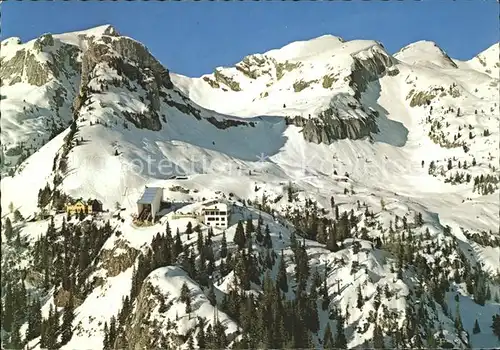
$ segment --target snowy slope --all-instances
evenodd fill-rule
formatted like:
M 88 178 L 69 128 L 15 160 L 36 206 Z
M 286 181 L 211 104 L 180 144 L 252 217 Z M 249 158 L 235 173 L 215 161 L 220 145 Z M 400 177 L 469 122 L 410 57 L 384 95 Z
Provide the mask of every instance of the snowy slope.
M 193 100 L 204 107 L 224 113 L 247 117 L 255 115 L 270 115 L 291 116 L 300 115 L 306 118 L 311 114 L 315 115 L 327 108 L 330 100 L 337 93 L 351 91 L 346 82 L 354 62 L 353 57 L 359 56 L 388 55 L 376 41 L 360 40 L 345 42 L 340 38 L 329 36 L 323 36 L 312 40 L 292 43 L 280 49 L 245 57 L 236 67 L 226 68 L 218 67 L 215 73 L 192 79 L 180 75 L 172 74 L 172 81 Z
M 470 336 L 472 347 L 496 347 L 495 337 L 486 330 L 498 304 L 491 298 L 480 307 L 461 283 L 453 283 L 455 264 L 478 264 L 490 280 L 492 292 L 499 292 L 500 260 L 498 178 L 499 130 L 498 95 L 499 78 L 485 74 L 470 63 L 455 62 L 433 43 L 419 42 L 406 47 L 392 57 L 376 41 L 358 40 L 348 42 L 328 35 L 248 57 L 234 67 L 217 69 L 215 73 L 194 79 L 170 73 L 139 43 L 119 35 L 112 27 L 104 26 L 86 31 L 52 36 L 55 47 L 73 46 L 79 68 L 72 73 L 73 80 L 58 80 L 55 76 L 40 87 L 29 83 L 29 78 L 2 89 L 2 112 L 9 113 L 5 125 L 2 117 L 2 145 L 13 144 L 39 130 L 40 125 L 19 126 L 23 95 L 36 107 L 50 109 L 51 94 L 61 85 L 68 91 L 59 134 L 33 145 L 33 154 L 20 164 L 16 175 L 1 178 L 2 218 L 14 216 L 8 210 L 10 202 L 25 218 L 39 212 L 39 190 L 46 186 L 75 198 L 98 198 L 110 212 L 96 218 L 101 224 L 110 219 L 114 234 L 107 239 L 88 268 L 86 278 L 93 287 L 75 309 L 74 332 L 65 348 L 102 347 L 105 325 L 118 316 L 133 283 L 132 276 L 157 233 L 164 233 L 167 220 L 173 232 L 199 224 L 193 216 L 206 199 L 226 199 L 233 207 L 231 227 L 225 232 L 230 251 L 237 255 L 234 243 L 237 220 L 261 217 L 270 230 L 273 249 L 269 250 L 254 242 L 255 254 L 285 254 L 290 288 L 285 299 L 294 299 L 292 234 L 302 229 L 289 222 L 294 213 L 310 210 L 310 200 L 322 210 L 325 220 L 335 218 L 332 195 L 340 212 L 352 212 L 359 223 L 351 233 L 360 243 L 360 251 L 354 251 L 353 238 L 346 238 L 340 251 L 332 252 L 322 243 L 304 239 L 311 270 L 325 273 L 331 308 L 349 312 L 345 327 L 349 347 L 361 346 L 374 338 L 373 311 L 377 314 L 388 338 L 391 329 L 403 327 L 406 315 L 418 303 L 427 309 L 429 330 L 436 334 L 441 326 L 446 341 L 459 348 L 467 346 L 466 337 L 454 328 L 454 315 L 440 307 L 431 294 L 417 301 L 414 293 L 429 282 L 412 265 L 403 267 L 400 275 L 394 271 L 396 241 L 408 232 L 397 221 L 404 217 L 412 224 L 410 237 L 426 237 L 415 253 L 452 282 L 446 298 L 448 306 L 455 311 L 452 292 L 458 292 L 464 328 L 470 333 L 477 317 L 484 334 Z M 207 290 L 178 265 L 148 271 L 125 328 L 143 341 L 163 339 L 155 330 L 168 329 L 176 346 L 187 348 L 187 339 L 199 333 L 197 318 L 185 314 L 178 289 L 186 282 L 196 304 L 192 314 L 212 322 L 214 312 L 225 325 L 229 343 L 241 340 L 238 321 L 207 301 Z M 159 223 L 141 228 L 132 222 L 137 202 L 145 185 L 164 187 L 175 209 L 165 209 Z M 298 117 L 317 122 L 345 123 L 347 137 L 340 137 L 331 142 L 309 142 L 305 134 L 310 124 L 291 123 L 288 118 Z M 35 241 L 48 225 L 46 219 L 35 223 L 15 223 L 23 236 Z M 236 267 L 214 284 L 218 301 L 232 292 Z M 327 324 L 336 325 L 318 303 L 320 331 L 310 336 L 318 348 Z M 9 48 L 1 59 L 6 61 L 37 41 L 19 45 L 11 38 L 1 43 Z M 220 266 L 221 231 L 216 229 L 212 238 L 216 266 Z M 356 123 L 373 120 L 377 127 L 363 135 Z M 182 243 L 194 249 L 197 235 L 181 235 Z M 56 289 L 46 292 L 44 314 L 55 299 Z M 482 176 L 491 187 L 479 190 L 473 178 Z M 356 307 L 358 286 L 364 296 L 364 307 Z M 384 249 L 374 249 L 372 239 L 384 239 Z M 415 213 L 422 213 L 423 225 L 413 224 Z M 137 315 L 143 315 L 150 326 L 145 331 Z M 293 185 L 295 199 L 287 200 L 289 185 Z M 388 289 L 380 304 L 377 289 Z M 30 266 L 29 247 L 22 264 Z M 267 270 L 259 263 L 261 283 Z M 188 175 L 188 180 L 170 179 L 179 174 Z M 252 285 L 252 293 L 262 293 L 260 285 Z M 204 238 L 208 237 L 208 227 L 199 226 Z M 271 269 L 271 278 L 276 279 L 277 263 Z M 2 250 L 15 249 L 2 240 Z M 327 110 L 335 110 L 330 120 L 324 116 Z M 42 209 L 56 209 L 54 202 Z M 122 207 L 116 219 L 115 205 Z M 63 218 L 56 214 L 58 228 Z M 44 48 L 36 58 L 45 57 Z
M 470 60 L 465 62 L 461 62 L 462 65 L 466 66 L 478 71 L 483 72 L 494 78 L 500 78 L 500 56 L 499 45 L 500 44 L 496 43 L 476 56 Z
M 106 33 L 112 33 L 114 29 L 107 25 L 88 30 L 58 35 L 47 34 L 22 44 L 19 38 L 7 38 L 1 42 L 0 65 L 0 75 L 2 82 L 1 112 L 2 116 L 1 124 L 2 166 L 3 171 L 13 167 L 28 156 L 33 153 L 68 126 L 72 120 L 72 104 L 77 92 L 80 78 L 81 51 L 85 49 L 91 40 Z

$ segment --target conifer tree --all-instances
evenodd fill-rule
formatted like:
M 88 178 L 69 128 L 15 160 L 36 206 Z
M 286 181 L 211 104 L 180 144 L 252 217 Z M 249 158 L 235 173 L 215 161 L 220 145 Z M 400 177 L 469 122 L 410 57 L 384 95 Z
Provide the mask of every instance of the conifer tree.
M 110 348 L 109 335 L 109 331 L 107 322 L 105 322 L 104 325 L 103 333 L 104 333 L 103 345 L 103 349 L 106 350 Z
M 335 341 L 335 347 L 339 349 L 347 349 L 347 341 L 344 332 L 344 321 L 342 315 L 339 314 L 337 320 L 337 325 L 336 329 L 337 329 Z
M 477 334 L 481 332 L 480 327 L 478 323 L 478 321 L 476 318 L 473 329 L 473 334 Z
M 291 182 L 290 181 L 287 188 L 288 202 L 292 202 L 293 200 L 293 191 Z
M 288 291 L 288 287 L 286 270 L 283 253 L 283 250 L 281 250 L 281 253 L 276 281 L 277 286 L 285 293 L 289 292 Z
M 335 223 L 334 223 L 332 228 L 329 230 L 326 245 L 327 249 L 328 249 L 333 252 L 338 251 L 337 240 L 337 228 Z
M 189 319 L 192 311 L 191 299 L 191 295 L 189 293 L 188 296 L 186 300 L 185 301 L 185 311 L 188 315 Z
M 454 324 L 456 329 L 459 331 L 463 330 L 463 326 L 460 313 L 459 304 L 460 303 L 456 303 L 455 321 Z
M 227 251 L 227 247 L 226 234 L 224 230 L 223 233 L 221 241 L 220 254 L 221 258 L 225 258 L 227 255 L 228 249 Z
M 14 320 L 11 331 L 10 336 L 10 341 L 9 348 L 14 349 L 20 349 L 22 348 L 22 344 L 19 324 L 19 321 L 15 320 Z
M 363 306 L 364 302 L 361 289 L 359 285 L 358 284 L 357 293 L 357 308 L 361 310 L 362 306 Z
M 10 332 L 14 320 L 15 308 L 15 298 L 12 283 L 7 283 L 6 290 L 4 300 L 4 307 L 2 315 L 2 326 L 5 331 Z
M 327 323 L 324 333 L 323 340 L 323 347 L 325 350 L 330 349 L 335 349 L 335 346 L 331 328 L 330 326 L 330 322 L 328 320 Z
M 498 338 L 500 342 L 500 314 L 497 314 L 492 317 L 492 323 L 491 327 L 493 331 L 493 335 L 494 333 Z
M 188 347 L 188 350 L 195 350 L 193 338 L 192 334 L 190 333 L 188 337 L 187 343 Z
M 187 224 L 185 233 L 189 238 L 189 235 L 193 233 L 193 229 L 191 221 L 190 220 Z
M 209 289 L 207 297 L 210 302 L 210 303 L 212 306 L 216 306 L 217 304 L 217 302 L 214 287 L 213 283 L 211 283 Z
M 262 233 L 262 227 L 261 229 L 260 219 L 256 227 L 256 241 L 260 244 L 262 244 L 264 239 L 264 237 Z
M 59 316 L 57 312 L 56 312 L 53 307 L 50 303 L 48 318 L 44 321 L 45 325 L 44 329 L 46 334 L 45 345 L 46 348 L 51 349 L 56 348 L 57 340 L 57 333 L 59 322 Z
M 198 329 L 199 329 L 196 337 L 197 343 L 197 348 L 200 349 L 205 349 L 206 347 L 206 337 L 204 327 L 204 319 L 200 317 L 198 317 Z
M 5 221 L 4 229 L 4 233 L 7 239 L 7 240 L 11 240 L 13 236 L 13 232 L 12 225 L 11 221 L 9 217 L 7 217 Z
M 29 317 L 28 319 L 27 340 L 30 340 L 40 336 L 41 332 L 42 317 L 41 308 L 41 303 L 39 298 L 36 298 L 30 305 Z
M 117 327 L 116 320 L 115 316 L 112 316 L 110 320 L 109 331 L 109 346 L 110 348 L 114 348 L 115 341 L 118 334 L 117 333 Z
M 74 307 L 73 296 L 71 293 L 70 296 L 69 300 L 67 304 L 64 308 L 63 313 L 62 330 L 61 345 L 68 343 L 71 338 L 72 334 L 72 324 L 74 317 Z
M 245 238 L 243 225 L 241 220 L 240 220 L 237 225 L 235 234 L 234 238 L 234 242 L 238 247 L 239 250 L 242 250 L 244 248 L 245 244 Z
M 272 240 L 270 234 L 270 230 L 268 225 L 266 225 L 265 232 L 264 240 L 263 243 L 266 248 L 271 249 L 272 249 Z
M 16 209 L 13 214 L 14 214 L 14 220 L 15 222 L 22 221 L 24 219 L 19 210 L 17 209 Z
M 378 324 L 375 324 L 375 326 L 373 334 L 373 345 L 375 349 L 383 349 L 385 348 L 384 343 L 384 339 L 381 328 L 380 327 Z
M 173 254 L 174 258 L 174 260 L 182 253 L 183 247 L 182 242 L 180 236 L 179 228 L 177 228 L 176 233 L 174 248 Z
M 255 230 L 252 220 L 252 218 L 248 218 L 250 219 L 247 219 L 246 224 L 245 231 L 247 235 L 254 232 Z

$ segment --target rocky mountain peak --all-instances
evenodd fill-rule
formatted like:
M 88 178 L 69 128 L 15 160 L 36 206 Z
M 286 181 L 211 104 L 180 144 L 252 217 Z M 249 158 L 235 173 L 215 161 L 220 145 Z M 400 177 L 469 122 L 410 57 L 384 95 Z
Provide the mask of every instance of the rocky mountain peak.
M 394 55 L 395 58 L 407 64 L 414 65 L 416 64 L 423 65 L 429 64 L 444 68 L 457 68 L 456 63 L 449 57 L 445 51 L 432 41 L 421 40 L 406 46 Z

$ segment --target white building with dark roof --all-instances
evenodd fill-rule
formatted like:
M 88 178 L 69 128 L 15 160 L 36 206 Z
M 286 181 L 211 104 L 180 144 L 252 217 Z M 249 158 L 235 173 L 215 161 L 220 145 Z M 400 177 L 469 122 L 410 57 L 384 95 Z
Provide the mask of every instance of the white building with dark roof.
M 156 215 L 159 211 L 160 207 L 163 197 L 163 188 L 159 187 L 146 187 L 144 192 L 140 198 L 137 202 L 138 216 L 138 220 L 150 220 L 154 223 Z
M 230 207 L 226 203 L 215 201 L 207 203 L 202 207 L 201 212 L 203 216 L 203 221 L 205 225 L 214 227 L 224 229 L 228 228 L 229 224 L 230 212 Z

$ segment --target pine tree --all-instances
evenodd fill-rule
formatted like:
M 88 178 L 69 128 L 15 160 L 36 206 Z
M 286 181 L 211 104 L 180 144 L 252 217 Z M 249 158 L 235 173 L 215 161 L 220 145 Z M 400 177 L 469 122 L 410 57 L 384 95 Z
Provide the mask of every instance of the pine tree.
M 7 239 L 7 240 L 11 240 L 13 236 L 13 232 L 12 225 L 11 221 L 9 217 L 7 217 L 5 221 L 4 230 L 5 235 Z
M 281 253 L 276 281 L 277 286 L 285 293 L 289 292 L 288 291 L 288 288 L 287 277 L 284 259 L 283 252 L 281 249 Z
M 181 288 L 180 301 L 185 303 L 186 305 L 186 313 L 189 313 L 192 312 L 187 310 L 189 309 L 190 311 L 191 298 L 189 287 L 187 286 L 186 282 L 184 282 Z M 188 306 L 189 303 L 189 308 Z
M 179 229 L 177 227 L 176 234 L 174 248 L 173 252 L 174 260 L 182 253 L 183 248 L 182 241 L 181 241 Z
M 497 314 L 492 317 L 492 323 L 491 327 L 494 333 L 498 338 L 500 342 L 500 314 Z
M 189 235 L 193 233 L 193 230 L 191 221 L 190 220 L 187 224 L 185 233 L 188 237 L 189 240 Z
M 68 302 L 66 306 L 64 307 L 63 312 L 62 328 L 61 345 L 67 344 L 71 338 L 72 336 L 72 324 L 74 317 L 74 308 L 73 295 L 71 294 Z
M 103 345 L 103 349 L 105 350 L 110 349 L 109 332 L 108 325 L 106 321 L 104 324 L 103 334 L 104 333 Z
M 188 350 L 195 350 L 193 338 L 192 334 L 190 333 L 188 337 L 187 343 L 188 347 Z
M 239 250 L 241 250 L 244 248 L 245 244 L 245 238 L 243 225 L 241 220 L 240 220 L 237 225 L 235 234 L 234 239 L 234 243 L 237 244 Z
M 261 229 L 260 219 L 258 225 L 257 223 L 256 232 L 256 241 L 260 244 L 262 244 L 264 239 L 264 237 L 262 233 L 262 227 Z
M 380 327 L 378 324 L 376 324 L 374 329 L 373 336 L 373 345 L 375 349 L 384 349 L 385 347 L 384 343 L 384 339 L 381 328 Z
M 364 303 L 364 300 L 362 294 L 361 288 L 358 284 L 357 293 L 357 308 L 361 310 L 362 307 Z
M 11 331 L 9 348 L 14 349 L 21 349 L 22 347 L 22 343 L 21 339 L 20 328 L 17 320 L 14 320 Z
M 30 307 L 29 317 L 28 322 L 27 336 L 27 340 L 30 340 L 40 336 L 41 332 L 42 317 L 41 308 L 41 303 L 39 298 L 36 298 L 32 303 Z
M 463 324 L 461 318 L 459 306 L 459 303 L 456 303 L 455 321 L 454 324 L 456 329 L 459 331 L 463 330 Z
M 13 214 L 14 214 L 14 221 L 16 222 L 24 220 L 24 219 L 19 210 L 17 209 L 16 209 Z
M 268 225 L 266 225 L 265 232 L 265 234 L 263 242 L 264 246 L 269 249 L 272 249 L 272 240 L 270 234 L 270 230 Z
M 210 303 L 212 306 L 216 306 L 217 304 L 217 302 L 214 288 L 213 283 L 211 283 L 209 289 L 209 291 L 207 297 L 210 302 Z
M 246 224 L 245 231 L 247 235 L 254 232 L 255 230 L 252 220 L 252 218 L 248 218 L 250 219 L 247 219 Z
M 476 318 L 473 329 L 473 334 L 477 334 L 481 332 L 480 327 L 478 323 L 478 321 Z
M 191 295 L 189 293 L 188 296 L 186 300 L 185 301 L 185 311 L 188 315 L 189 319 L 192 311 L 191 299 Z
M 347 349 L 347 341 L 344 332 L 344 321 L 342 315 L 339 314 L 338 318 L 337 319 L 337 328 L 336 326 L 337 331 L 335 341 L 335 348 L 342 349 Z
M 112 316 L 110 320 L 109 331 L 109 346 L 110 348 L 114 348 L 114 346 L 118 331 L 117 327 L 116 320 L 115 316 Z
M 288 202 L 292 202 L 293 200 L 293 191 L 291 182 L 289 182 L 287 190 L 288 200 Z
M 323 340 L 323 349 L 335 349 L 334 342 L 331 328 L 330 327 L 330 323 L 328 320 L 327 323 L 324 333 Z
M 47 320 L 44 322 L 45 324 L 44 330 L 46 334 L 46 339 L 45 348 L 51 349 L 56 348 L 57 340 L 57 333 L 59 322 L 59 316 L 57 312 L 55 312 L 53 307 L 51 303 L 49 307 L 49 312 Z
M 14 320 L 15 308 L 15 297 L 13 292 L 13 288 L 11 283 L 7 283 L 6 290 L 4 300 L 4 309 L 2 315 L 1 313 L 2 319 L 2 326 L 5 331 L 10 332 Z
M 222 240 L 221 238 L 220 254 L 221 258 L 225 258 L 227 255 L 228 249 L 227 251 L 227 246 L 226 235 L 225 231 L 223 231 Z
M 332 228 L 329 229 L 326 245 L 327 249 L 328 249 L 333 252 L 338 251 L 337 240 L 337 230 L 335 222 Z

